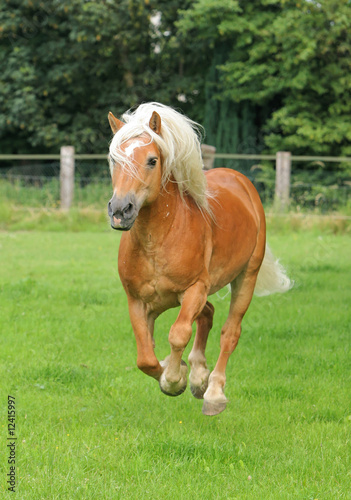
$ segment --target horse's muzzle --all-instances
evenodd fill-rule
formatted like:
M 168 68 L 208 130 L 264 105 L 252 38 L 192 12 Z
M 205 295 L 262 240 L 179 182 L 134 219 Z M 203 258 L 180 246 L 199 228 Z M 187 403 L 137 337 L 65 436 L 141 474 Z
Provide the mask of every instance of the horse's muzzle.
M 139 212 L 139 208 L 135 196 L 132 194 L 128 194 L 122 198 L 119 197 L 114 194 L 110 201 L 108 203 L 108 213 L 111 222 L 111 226 L 113 229 L 127 231 L 131 229 Z

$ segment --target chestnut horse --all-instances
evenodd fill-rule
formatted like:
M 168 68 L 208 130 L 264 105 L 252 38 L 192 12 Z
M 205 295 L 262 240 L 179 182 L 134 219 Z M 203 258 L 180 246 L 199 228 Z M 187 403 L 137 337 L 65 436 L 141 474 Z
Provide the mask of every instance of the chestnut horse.
M 227 401 L 223 391 L 226 380 L 226 365 L 239 340 L 242 319 L 251 301 L 254 291 L 261 295 L 290 289 L 291 283 L 283 269 L 266 248 L 266 231 L 264 211 L 258 193 L 252 184 L 244 175 L 229 169 L 215 169 L 203 174 L 198 125 L 172 108 L 156 103 L 140 105 L 136 111 L 124 113 L 122 122 L 109 113 L 109 122 L 114 134 L 110 147 L 109 159 L 113 188 L 113 195 L 107 206 L 112 228 L 123 231 L 119 249 L 118 266 L 120 277 L 128 299 L 129 314 L 137 345 L 137 366 L 146 374 L 158 380 L 162 392 L 171 396 L 181 395 L 187 384 L 187 365 L 182 359 L 182 354 L 192 335 L 192 324 L 196 320 L 196 332 L 194 344 L 188 358 L 191 369 L 189 379 L 192 394 L 197 398 L 204 398 L 203 414 L 216 415 L 225 409 Z M 215 309 L 207 298 L 228 284 L 231 288 L 231 298 L 228 317 L 221 331 L 219 358 L 211 375 L 206 363 L 205 348 Z M 170 355 L 160 363 L 154 353 L 154 322 L 161 313 L 168 309 L 180 305 L 179 315 L 169 331 Z

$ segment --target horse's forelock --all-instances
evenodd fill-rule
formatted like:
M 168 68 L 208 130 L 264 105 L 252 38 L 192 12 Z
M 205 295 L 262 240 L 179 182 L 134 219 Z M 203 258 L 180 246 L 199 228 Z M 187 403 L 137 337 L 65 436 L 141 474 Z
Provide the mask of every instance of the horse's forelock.
M 157 103 L 141 104 L 135 111 L 128 111 L 122 117 L 125 124 L 113 137 L 110 147 L 110 157 L 112 161 L 123 165 L 135 174 L 137 169 L 133 161 L 120 151 L 120 146 L 127 141 L 147 133 L 156 144 L 163 156 L 163 176 L 162 180 L 164 185 L 173 176 L 177 183 L 181 194 L 188 193 L 202 210 L 208 211 L 207 192 L 207 183 L 202 169 L 203 167 L 200 145 L 201 131 L 201 126 L 170 107 Z M 161 116 L 161 131 L 159 136 L 149 126 L 150 119 L 154 110 Z M 111 174 L 113 166 L 110 161 Z

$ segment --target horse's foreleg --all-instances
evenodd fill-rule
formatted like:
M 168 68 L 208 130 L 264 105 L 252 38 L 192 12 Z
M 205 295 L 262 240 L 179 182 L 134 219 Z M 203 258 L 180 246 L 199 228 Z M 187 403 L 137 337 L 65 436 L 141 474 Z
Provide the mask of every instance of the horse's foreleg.
M 205 307 L 197 318 L 196 320 L 197 326 L 195 338 L 193 346 L 188 358 L 191 368 L 191 370 L 189 378 L 191 391 L 195 398 L 202 399 L 208 385 L 208 379 L 210 372 L 207 367 L 205 352 L 209 332 L 212 327 L 214 311 L 214 307 L 210 302 L 206 302 Z
M 224 394 L 224 388 L 226 380 L 225 370 L 230 356 L 237 346 L 241 332 L 241 321 L 251 301 L 256 281 L 256 274 L 249 274 L 245 273 L 232 283 L 232 294 L 229 315 L 221 331 L 220 348 L 220 354 L 215 367 L 209 378 L 208 387 L 204 395 L 204 402 L 202 411 L 206 415 L 215 415 L 222 412 L 226 408 L 227 400 Z
M 154 348 L 153 331 L 155 318 L 147 314 L 145 303 L 129 298 L 128 297 L 129 312 L 137 346 L 137 367 L 146 374 L 159 380 L 163 370 L 154 352 Z
M 208 289 L 204 282 L 198 281 L 184 292 L 181 302 L 181 307 L 177 319 L 170 329 L 169 337 L 169 341 L 171 348 L 171 352 L 170 356 L 160 363 L 164 366 L 164 371 L 160 379 L 160 388 L 166 394 L 172 396 L 176 396 L 184 392 L 187 384 L 187 368 L 186 363 L 182 361 L 182 355 L 192 335 L 192 325 L 194 321 L 204 308 L 206 302 Z

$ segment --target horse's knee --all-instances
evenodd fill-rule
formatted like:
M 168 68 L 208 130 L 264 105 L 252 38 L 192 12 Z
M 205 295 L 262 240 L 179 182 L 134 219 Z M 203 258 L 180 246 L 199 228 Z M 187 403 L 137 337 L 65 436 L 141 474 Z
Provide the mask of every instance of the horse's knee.
M 172 348 L 181 350 L 185 348 L 189 341 L 191 337 L 192 333 L 192 328 L 191 324 L 185 323 L 179 323 L 175 322 L 172 326 L 170 330 L 169 337 L 169 342 Z
M 151 360 L 145 357 L 138 357 L 137 360 L 137 367 L 144 373 L 151 376 L 155 376 L 160 370 L 160 365 L 157 359 Z

